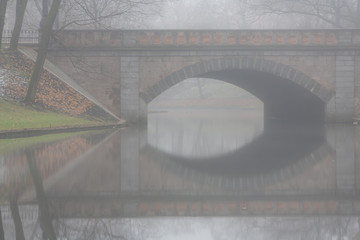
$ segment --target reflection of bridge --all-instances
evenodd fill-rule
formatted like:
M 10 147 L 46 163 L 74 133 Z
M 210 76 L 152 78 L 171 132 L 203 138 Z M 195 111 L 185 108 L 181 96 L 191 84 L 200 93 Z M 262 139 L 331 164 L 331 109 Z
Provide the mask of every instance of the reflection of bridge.
M 360 46 L 360 30 L 264 30 L 260 31 L 228 30 L 170 30 L 158 31 L 154 30 L 102 31 L 69 31 L 61 31 L 58 37 L 60 44 L 54 44 L 48 58 L 115 113 L 133 122 L 146 117 L 146 104 L 175 84 L 185 79 L 193 77 L 204 77 L 222 80 L 243 88 L 252 93 L 264 102 L 265 118 L 277 118 L 291 120 L 301 120 L 322 121 L 325 117 L 330 121 L 350 121 L 355 116 L 359 115 L 357 104 L 360 94 L 358 69 L 360 62 L 358 47 Z
M 152 193 L 150 197 L 148 194 L 141 195 L 123 194 L 119 196 L 86 196 L 70 198 L 49 198 L 49 204 L 54 216 L 68 218 L 90 218 L 97 217 L 101 218 L 124 217 L 168 216 L 316 216 L 339 215 L 358 216 L 360 213 L 360 201 L 359 197 L 352 194 L 328 194 L 301 196 L 276 195 L 267 197 L 265 196 L 249 196 L 245 197 L 233 196 L 203 196 L 199 197 L 193 196 L 177 196 L 161 195 L 161 193 Z
M 94 149 L 44 179 L 44 186 L 50 209 L 53 215 L 67 218 L 108 217 L 174 216 L 257 216 L 342 215 L 353 215 L 360 214 L 360 198 L 358 192 L 360 187 L 359 168 L 359 159 L 353 156 L 358 154 L 354 148 L 349 148 L 350 144 L 342 139 L 345 135 L 340 135 L 335 131 L 327 133 L 330 137 L 327 143 L 308 155 L 303 159 L 267 174 L 253 177 L 229 176 L 218 176 L 204 173 L 170 159 L 168 155 L 157 153 L 149 153 L 147 148 L 144 148 L 144 131 L 128 129 L 123 129 L 109 137 Z M 34 190 L 29 189 L 18 198 L 21 203 L 34 204 L 36 197 Z M 334 152 L 334 148 L 343 150 L 345 145 L 348 151 L 345 155 L 342 151 Z

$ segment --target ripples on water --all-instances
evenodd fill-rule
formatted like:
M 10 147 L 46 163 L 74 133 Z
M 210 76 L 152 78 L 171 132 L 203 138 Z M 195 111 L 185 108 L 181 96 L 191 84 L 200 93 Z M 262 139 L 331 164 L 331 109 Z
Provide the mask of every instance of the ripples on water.
M 61 239 L 176 239 L 351 239 L 359 232 L 358 219 L 360 212 L 359 185 L 359 127 L 343 125 L 309 126 L 263 122 L 261 113 L 251 110 L 244 112 L 224 111 L 210 112 L 200 111 L 196 112 L 190 111 L 150 114 L 147 126 L 107 131 L 95 131 L 67 136 L 60 135 L 8 140 L 0 140 L 0 151 L 0 200 L 5 239 L 15 239 L 14 223 L 9 205 L 10 202 L 18 206 L 26 239 L 42 239 L 43 234 L 51 235 L 49 228 Z M 43 218 L 38 217 L 41 211 Z

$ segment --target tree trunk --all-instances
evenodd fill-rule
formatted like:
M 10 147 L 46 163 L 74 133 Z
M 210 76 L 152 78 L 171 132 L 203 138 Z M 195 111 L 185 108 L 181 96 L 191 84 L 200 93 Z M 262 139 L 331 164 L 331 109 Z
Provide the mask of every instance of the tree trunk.
M 2 217 L 1 208 L 0 209 L 0 240 L 5 240 L 4 228 L 3 227 Z
M 2 38 L 3 30 L 5 22 L 5 17 L 7 5 L 8 0 L 0 0 L 0 48 L 2 43 Z
M 17 0 L 16 3 L 16 16 L 15 23 L 11 39 L 10 44 L 10 49 L 12 50 L 16 50 L 18 46 L 19 39 L 22 26 L 25 13 L 25 11 L 28 0 Z
M 355 26 L 356 28 L 360 28 L 360 0 L 357 1 L 356 12 L 356 17 L 355 22 L 356 20 Z
M 40 27 L 40 31 L 42 31 L 43 27 L 44 28 L 46 20 L 48 16 L 48 0 L 43 0 L 42 3 L 42 17 L 41 19 L 39 29 Z
M 34 101 L 38 84 L 40 80 L 40 76 L 42 72 L 44 63 L 46 58 L 48 47 L 51 35 L 52 27 L 58 11 L 61 0 L 54 0 L 51 6 L 51 8 L 42 31 L 39 46 L 38 54 L 29 85 L 25 99 L 25 103 L 29 103 Z
M 16 236 L 16 240 L 25 240 L 23 228 L 22 223 L 19 212 L 18 204 L 17 204 L 16 200 L 10 200 L 10 207 L 14 223 L 15 227 Z

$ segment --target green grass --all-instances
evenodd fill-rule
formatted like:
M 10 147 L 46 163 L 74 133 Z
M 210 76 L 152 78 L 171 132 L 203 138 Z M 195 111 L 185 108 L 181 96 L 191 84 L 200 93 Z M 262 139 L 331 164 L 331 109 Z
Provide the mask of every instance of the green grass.
M 69 127 L 82 126 L 97 125 L 104 124 L 104 122 L 68 116 L 69 115 L 62 114 L 46 111 L 40 111 L 30 106 L 24 106 L 19 103 L 11 102 L 0 100 L 0 131 L 18 130 L 29 129 L 43 129 L 50 128 Z

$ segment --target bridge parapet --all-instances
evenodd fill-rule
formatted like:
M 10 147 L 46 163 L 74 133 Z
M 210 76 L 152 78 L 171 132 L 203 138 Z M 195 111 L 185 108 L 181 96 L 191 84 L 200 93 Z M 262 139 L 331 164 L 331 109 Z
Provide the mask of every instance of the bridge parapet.
M 57 43 L 53 44 L 53 48 L 63 47 L 74 48 L 143 48 L 149 47 L 164 48 L 174 48 L 225 47 L 274 47 L 341 47 L 339 48 L 348 47 L 360 46 L 360 29 L 343 30 L 343 29 L 330 30 L 65 30 L 57 33 Z

